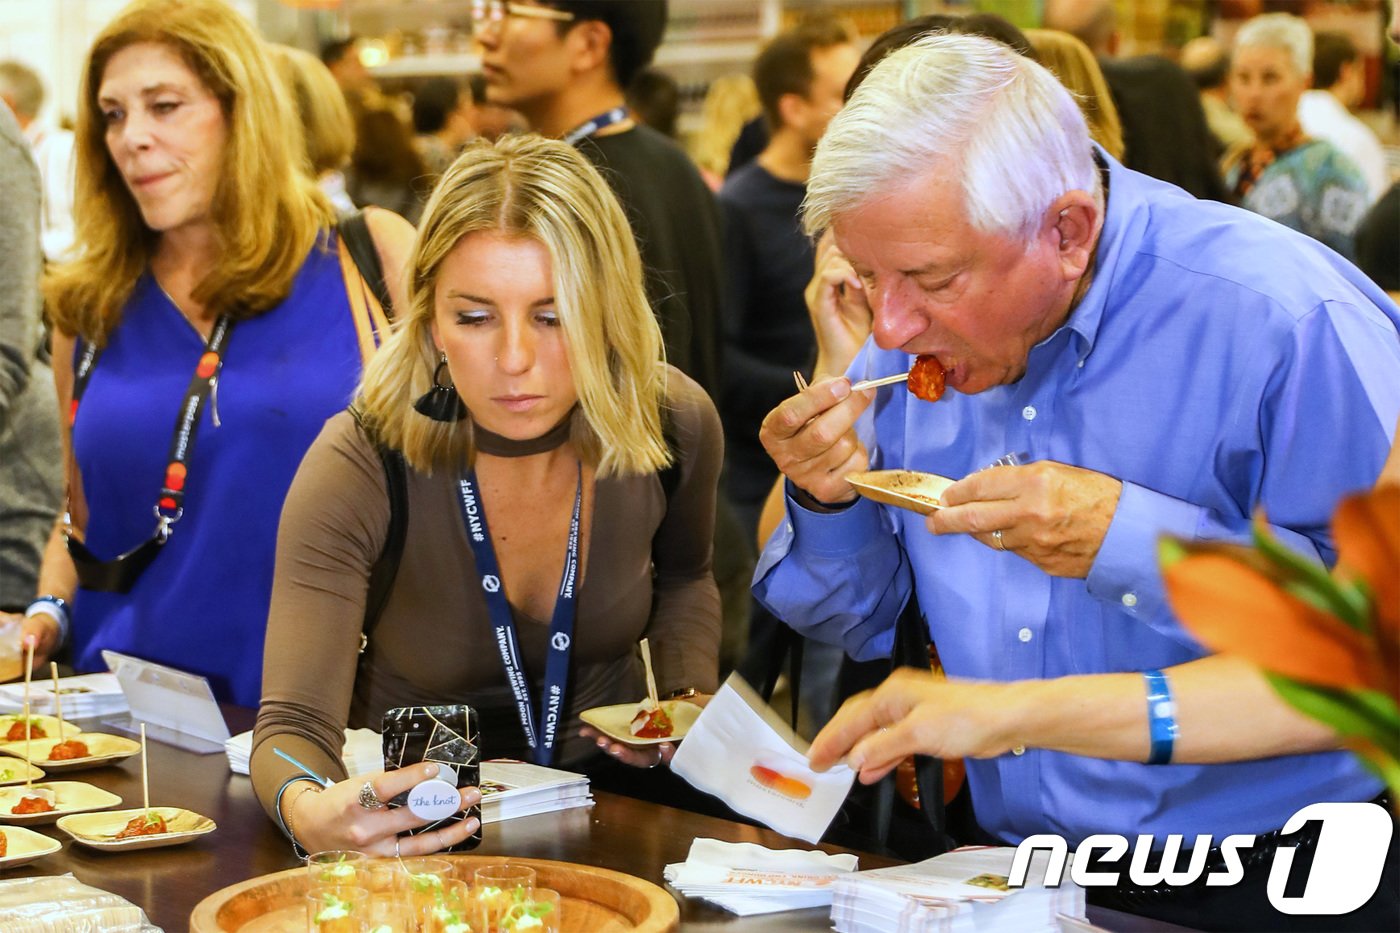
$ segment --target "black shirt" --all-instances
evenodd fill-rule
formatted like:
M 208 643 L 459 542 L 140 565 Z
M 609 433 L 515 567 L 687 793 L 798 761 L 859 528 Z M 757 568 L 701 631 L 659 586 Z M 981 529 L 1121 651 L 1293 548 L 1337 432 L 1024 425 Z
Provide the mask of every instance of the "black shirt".
M 735 502 L 763 501 L 778 471 L 757 439 L 763 417 L 795 390 L 792 372 L 798 369 L 809 375 L 815 358 L 815 337 L 802 294 L 814 271 L 814 245 L 801 229 L 798 213 L 806 191 L 805 185 L 778 179 L 754 161 L 731 173 L 718 195 L 725 219 L 725 260 L 729 283 L 723 325 L 725 371 L 719 405 L 726 435 L 730 489 Z
M 612 135 L 586 138 L 579 145 L 579 150 L 595 164 L 612 185 L 631 223 L 646 274 L 647 294 L 663 331 L 668 361 L 698 382 L 713 397 L 719 393 L 719 323 L 723 276 L 719 211 L 714 198 L 689 158 L 675 143 L 647 126 L 640 126 Z

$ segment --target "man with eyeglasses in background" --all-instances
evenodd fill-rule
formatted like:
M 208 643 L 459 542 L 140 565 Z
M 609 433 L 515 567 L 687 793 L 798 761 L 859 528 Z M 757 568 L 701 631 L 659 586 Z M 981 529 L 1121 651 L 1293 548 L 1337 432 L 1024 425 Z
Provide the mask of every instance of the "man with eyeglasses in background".
M 534 131 L 575 144 L 608 177 L 632 223 L 646 272 L 648 293 L 664 334 L 668 360 L 718 397 L 718 320 L 722 283 L 720 224 L 717 205 L 690 159 L 673 141 L 634 120 L 625 107 L 624 88 L 652 59 L 668 20 L 666 0 L 563 0 L 549 4 L 476 0 L 471 10 L 487 90 L 487 100 L 522 112 Z

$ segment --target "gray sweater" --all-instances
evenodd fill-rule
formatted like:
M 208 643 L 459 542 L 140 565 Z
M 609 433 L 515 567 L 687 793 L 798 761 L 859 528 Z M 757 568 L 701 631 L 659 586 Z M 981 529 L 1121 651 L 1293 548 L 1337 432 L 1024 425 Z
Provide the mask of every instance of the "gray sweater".
M 39 280 L 42 267 L 39 226 L 41 182 L 28 146 L 11 112 L 0 102 L 0 226 L 0 609 L 23 609 L 33 599 L 42 552 L 62 500 L 62 458 L 58 409 L 51 369 L 41 358 L 42 337 Z

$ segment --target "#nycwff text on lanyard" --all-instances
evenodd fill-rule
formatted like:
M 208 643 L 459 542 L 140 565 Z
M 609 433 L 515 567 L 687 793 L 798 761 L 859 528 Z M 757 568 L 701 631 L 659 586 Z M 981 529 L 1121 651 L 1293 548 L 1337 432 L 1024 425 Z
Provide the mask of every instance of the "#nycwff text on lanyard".
M 153 510 L 156 520 L 156 528 L 151 538 L 112 560 L 102 561 L 71 533 L 67 537 L 67 547 L 74 561 L 80 585 L 88 589 L 112 592 L 128 592 L 170 536 L 173 526 L 182 516 L 188 468 L 204 403 L 216 389 L 227 341 L 233 326 L 232 317 L 220 316 L 215 322 L 179 409 L 169 449 L 163 484 Z M 84 348 L 75 370 L 73 395 L 70 410 L 70 428 L 76 421 L 79 405 L 100 355 L 98 345 L 89 341 Z
M 574 505 L 569 528 L 565 562 L 551 622 L 543 692 L 537 721 L 528 678 L 524 668 L 516 625 L 505 592 L 474 469 L 466 471 L 459 480 L 459 504 L 468 541 L 473 552 L 496 643 L 516 705 L 523 732 L 536 763 L 547 766 L 552 763 L 568 683 L 569 663 L 576 609 L 575 591 L 579 561 L 579 538 L 582 494 L 582 468 L 580 463 Z

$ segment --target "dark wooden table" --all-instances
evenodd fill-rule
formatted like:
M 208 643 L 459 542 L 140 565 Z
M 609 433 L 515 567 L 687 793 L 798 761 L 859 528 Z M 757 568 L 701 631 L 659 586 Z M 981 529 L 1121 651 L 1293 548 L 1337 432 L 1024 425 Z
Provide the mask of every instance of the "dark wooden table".
M 149 742 L 152 805 L 182 806 L 214 819 L 217 831 L 181 847 L 107 854 L 79 846 L 53 825 L 29 827 L 62 840 L 62 851 L 1 875 L 5 878 L 55 875 L 70 872 L 83 882 L 120 895 L 143 908 L 152 922 L 172 933 L 186 930 L 193 907 L 210 893 L 249 878 L 298 866 L 288 842 L 262 812 L 247 777 L 230 774 L 224 754 L 198 755 L 153 741 Z M 698 836 L 784 848 L 802 844 L 768 830 L 598 792 L 596 806 L 488 824 L 479 854 L 542 858 L 590 864 L 624 872 L 660 885 L 665 864 L 684 861 L 692 840 Z M 723 927 L 725 932 L 827 930 L 830 913 L 824 908 L 741 919 L 697 899 L 681 899 L 681 923 L 686 931 Z M 132 758 L 115 766 L 55 775 L 55 779 L 87 781 L 121 796 L 126 807 L 141 806 L 140 758 Z M 1091 911 L 1098 921 L 1117 931 L 1173 929 L 1121 914 Z M 250 711 L 228 710 L 231 729 L 250 727 Z M 896 864 L 890 859 L 859 853 L 862 869 Z

